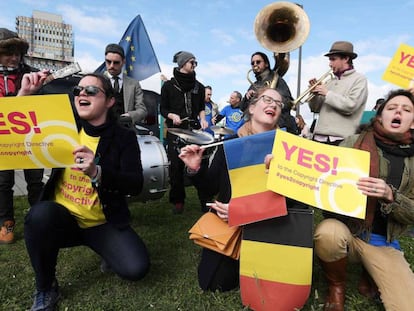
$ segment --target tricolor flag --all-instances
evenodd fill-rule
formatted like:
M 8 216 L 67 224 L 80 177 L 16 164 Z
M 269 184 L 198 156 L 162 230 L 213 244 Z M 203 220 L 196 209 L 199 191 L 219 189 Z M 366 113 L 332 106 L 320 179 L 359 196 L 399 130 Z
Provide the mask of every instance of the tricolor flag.
M 287 214 L 285 197 L 267 189 L 267 175 L 265 171 L 264 159 L 267 154 L 271 154 L 276 131 L 271 131 L 263 133 L 225 141 L 224 148 L 230 179 L 232 196 L 229 205 L 229 226 L 242 225 Z
M 161 71 L 158 61 L 151 42 L 143 22 L 139 14 L 137 15 L 129 25 L 123 36 L 119 43 L 119 44 L 124 50 L 126 63 L 123 71 L 129 76 L 139 81 L 143 80 Z M 95 71 L 103 73 L 105 70 L 105 62 Z
M 240 291 L 243 304 L 253 310 L 260 311 L 276 311 L 297 310 L 301 309 L 308 299 L 311 289 L 313 250 L 313 209 L 288 209 L 288 215 L 243 226 L 243 237 L 240 256 Z

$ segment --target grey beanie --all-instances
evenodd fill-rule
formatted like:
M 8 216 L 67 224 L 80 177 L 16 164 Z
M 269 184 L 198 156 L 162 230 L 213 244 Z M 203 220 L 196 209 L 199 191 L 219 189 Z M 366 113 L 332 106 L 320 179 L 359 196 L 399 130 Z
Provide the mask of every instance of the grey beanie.
M 105 51 L 105 55 L 109 53 L 114 53 L 119 54 L 124 60 L 125 56 L 123 48 L 120 45 L 113 43 L 107 45 Z
M 190 60 L 191 58 L 195 58 L 195 57 L 192 53 L 185 51 L 179 51 L 174 55 L 173 60 L 174 63 L 177 63 L 179 68 L 182 68 L 184 64 Z

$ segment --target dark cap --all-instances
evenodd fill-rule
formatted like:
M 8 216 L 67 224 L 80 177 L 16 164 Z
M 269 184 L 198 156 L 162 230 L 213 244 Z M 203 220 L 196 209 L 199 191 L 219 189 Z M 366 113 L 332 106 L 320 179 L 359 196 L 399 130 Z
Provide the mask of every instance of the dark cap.
M 105 51 L 105 55 L 109 53 L 115 53 L 120 55 L 123 59 L 125 58 L 125 54 L 123 49 L 120 45 L 112 43 L 107 45 Z
M 190 60 L 191 59 L 196 57 L 192 54 L 192 53 L 184 51 L 179 51 L 174 55 L 173 60 L 174 63 L 177 63 L 179 68 L 182 68 L 184 64 Z
M 0 28 L 0 54 L 4 54 L 8 52 L 13 49 L 17 51 L 22 55 L 26 54 L 29 47 L 29 45 L 27 41 L 18 37 L 17 33 L 9 30 L 5 28 Z
M 338 42 L 334 42 L 329 52 L 324 55 L 326 56 L 330 56 L 336 54 L 349 56 L 351 59 L 355 59 L 357 56 L 357 55 L 353 50 L 353 44 L 349 42 L 345 41 L 336 41 Z

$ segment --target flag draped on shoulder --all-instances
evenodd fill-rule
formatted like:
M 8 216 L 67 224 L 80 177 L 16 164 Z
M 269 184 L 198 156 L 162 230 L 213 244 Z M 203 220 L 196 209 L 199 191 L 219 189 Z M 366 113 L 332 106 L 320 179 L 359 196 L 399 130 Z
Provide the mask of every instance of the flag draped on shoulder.
M 267 175 L 265 171 L 264 159 L 267 154 L 271 154 L 275 135 L 275 131 L 267 132 L 235 139 L 224 141 L 224 149 L 229 172 L 232 196 L 229 205 L 229 226 L 242 225 L 287 214 L 285 197 L 267 189 Z
M 137 15 L 129 25 L 123 36 L 119 43 L 120 46 L 124 49 L 126 62 L 124 72 L 129 76 L 139 81 L 146 79 L 156 73 L 161 71 L 156 55 L 145 27 L 140 15 Z M 105 64 L 103 63 L 95 72 L 105 72 Z

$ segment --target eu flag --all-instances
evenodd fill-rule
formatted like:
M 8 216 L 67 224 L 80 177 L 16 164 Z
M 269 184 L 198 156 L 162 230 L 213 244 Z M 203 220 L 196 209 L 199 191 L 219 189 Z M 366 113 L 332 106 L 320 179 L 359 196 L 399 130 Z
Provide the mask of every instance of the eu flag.
M 129 25 L 122 38 L 118 44 L 124 49 L 126 62 L 124 72 L 129 76 L 139 81 L 146 79 L 156 73 L 161 71 L 159 64 L 146 29 L 140 15 L 137 15 Z M 105 72 L 105 64 L 103 63 L 95 72 Z

